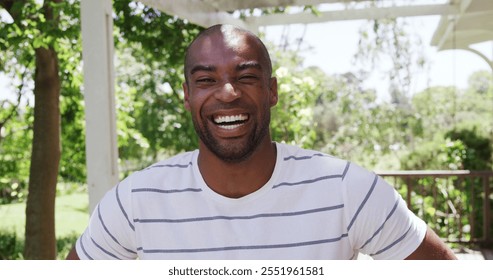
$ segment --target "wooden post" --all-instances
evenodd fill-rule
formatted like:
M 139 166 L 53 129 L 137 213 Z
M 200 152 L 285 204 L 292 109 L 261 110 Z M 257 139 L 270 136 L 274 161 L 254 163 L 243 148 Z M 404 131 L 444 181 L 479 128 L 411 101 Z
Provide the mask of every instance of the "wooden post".
M 483 178 L 484 197 L 483 210 L 483 233 L 484 239 L 487 244 L 493 242 L 493 239 L 491 235 L 491 218 L 490 197 L 490 179 L 491 177 L 487 175 L 486 174 Z
M 84 92 L 86 123 L 86 145 L 87 179 L 89 195 L 89 209 L 91 213 L 106 191 L 118 182 L 118 156 L 116 130 L 116 120 L 114 91 L 113 38 L 112 0 L 81 0 L 81 18 L 84 76 Z

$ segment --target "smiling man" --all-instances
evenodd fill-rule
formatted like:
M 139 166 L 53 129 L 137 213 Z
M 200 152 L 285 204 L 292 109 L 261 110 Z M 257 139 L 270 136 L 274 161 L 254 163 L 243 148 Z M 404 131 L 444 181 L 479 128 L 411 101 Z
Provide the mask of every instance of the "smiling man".
M 453 253 L 423 222 L 407 209 L 406 204 L 393 188 L 378 176 L 350 162 L 317 152 L 271 141 L 269 129 L 271 108 L 277 104 L 278 99 L 276 78 L 272 76 L 272 67 L 268 52 L 263 43 L 254 34 L 234 26 L 215 25 L 200 33 L 187 50 L 185 61 L 184 106 L 191 113 L 195 129 L 200 140 L 198 150 L 181 154 L 153 165 L 129 176 L 107 193 L 94 211 L 87 229 L 78 240 L 68 259 L 323 259 L 355 259 L 360 251 L 377 259 L 455 259 Z
M 184 85 L 185 101 L 185 108 L 191 112 L 195 129 L 200 139 L 198 162 L 202 176 L 209 187 L 221 195 L 238 198 L 252 193 L 264 185 L 270 178 L 276 162 L 275 144 L 271 140 L 269 128 L 270 120 L 270 108 L 277 103 L 277 86 L 276 79 L 271 77 L 272 66 L 265 46 L 255 37 L 232 26 L 217 26 L 206 31 L 193 42 L 188 50 L 185 61 L 185 75 L 186 81 Z

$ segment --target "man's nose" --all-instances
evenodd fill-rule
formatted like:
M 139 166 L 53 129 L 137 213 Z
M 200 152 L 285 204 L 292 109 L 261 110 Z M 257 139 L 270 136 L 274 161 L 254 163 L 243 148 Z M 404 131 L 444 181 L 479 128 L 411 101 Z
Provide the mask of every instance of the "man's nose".
M 215 96 L 218 100 L 220 100 L 224 102 L 231 102 L 241 97 L 241 91 L 237 89 L 229 82 L 227 82 L 221 87 L 216 91 Z

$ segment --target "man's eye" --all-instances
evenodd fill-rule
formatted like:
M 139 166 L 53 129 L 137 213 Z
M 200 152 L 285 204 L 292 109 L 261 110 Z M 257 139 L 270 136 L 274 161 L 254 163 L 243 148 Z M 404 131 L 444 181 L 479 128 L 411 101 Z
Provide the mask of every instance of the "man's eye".
M 257 76 L 251 75 L 246 75 L 242 76 L 238 79 L 241 81 L 253 81 L 257 80 Z
M 215 80 L 210 78 L 203 78 L 195 80 L 199 83 L 211 83 L 215 82 Z

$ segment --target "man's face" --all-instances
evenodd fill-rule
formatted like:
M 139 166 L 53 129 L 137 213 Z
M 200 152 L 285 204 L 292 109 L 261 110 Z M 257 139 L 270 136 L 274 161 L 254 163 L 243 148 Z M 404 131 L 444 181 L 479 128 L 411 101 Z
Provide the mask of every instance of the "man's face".
M 185 102 L 185 108 L 191 112 L 194 126 L 202 144 L 223 161 L 232 162 L 240 162 L 250 156 L 263 141 L 271 141 L 269 133 L 270 113 L 270 108 L 277 103 L 277 84 L 275 78 L 271 78 L 268 72 L 268 64 L 262 56 L 260 46 L 249 34 L 234 32 L 217 32 L 198 39 L 189 50 L 187 69 L 188 82 L 184 84 Z

